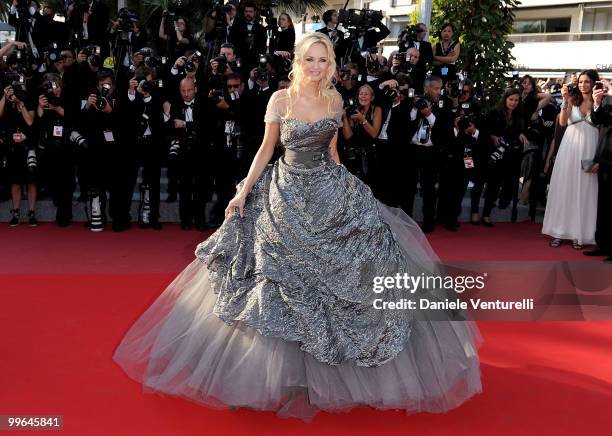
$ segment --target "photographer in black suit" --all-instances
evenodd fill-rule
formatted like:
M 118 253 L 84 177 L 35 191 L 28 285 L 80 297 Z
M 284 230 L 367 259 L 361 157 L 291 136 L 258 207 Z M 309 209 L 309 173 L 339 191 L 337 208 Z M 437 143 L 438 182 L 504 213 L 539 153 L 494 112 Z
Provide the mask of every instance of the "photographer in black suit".
M 433 231 L 435 226 L 436 192 L 435 186 L 440 163 L 441 153 L 447 146 L 453 142 L 453 127 L 454 115 L 451 110 L 452 105 L 449 99 L 441 95 L 442 83 L 441 78 L 431 76 L 426 79 L 424 86 L 425 95 L 415 99 L 415 103 L 410 113 L 410 124 L 406 135 L 410 140 L 410 148 L 411 154 L 409 172 L 408 192 L 406 207 L 412 215 L 413 202 L 417 189 L 418 182 L 422 190 L 424 220 L 422 230 L 426 233 Z
M 323 28 L 317 30 L 317 32 L 323 33 L 329 37 L 334 47 L 335 57 L 339 66 L 346 53 L 348 47 L 347 39 L 345 39 L 345 33 L 337 29 L 338 21 L 338 11 L 332 9 L 324 12 L 322 19 L 325 25 Z
M 255 3 L 251 1 L 247 1 L 244 5 L 243 16 L 237 17 L 230 29 L 228 40 L 236 46 L 237 55 L 241 58 L 244 71 L 248 71 L 257 66 L 259 55 L 265 52 L 266 44 L 266 31 L 262 24 L 257 20 L 257 7 Z
M 206 228 L 205 215 L 205 204 L 211 199 L 213 180 L 210 139 L 205 132 L 210 131 L 210 104 L 208 99 L 204 99 L 197 95 L 197 89 L 194 79 L 186 77 L 179 84 L 181 99 L 177 104 L 164 104 L 164 120 L 172 132 L 169 159 L 177 161 L 179 184 L 179 212 L 182 230 L 190 230 L 194 220 L 197 229 L 203 232 Z
M 427 34 L 427 26 L 423 23 L 418 23 L 414 29 L 410 27 L 400 34 L 398 41 L 399 51 L 404 52 L 413 47 L 419 51 L 418 61 L 412 70 L 412 74 L 416 90 L 419 94 L 422 90 L 420 85 L 423 84 L 429 64 L 433 62 L 433 49 L 430 43 L 424 39 Z M 411 34 L 414 30 L 415 34 Z
M 596 84 L 593 93 L 594 104 L 591 118 L 594 124 L 602 126 L 600 133 L 600 143 L 594 161 L 598 177 L 599 188 L 596 232 L 595 236 L 597 248 L 583 253 L 589 256 L 607 256 L 603 262 L 612 263 L 612 205 L 610 201 L 612 197 L 612 85 L 605 80 L 600 83 Z

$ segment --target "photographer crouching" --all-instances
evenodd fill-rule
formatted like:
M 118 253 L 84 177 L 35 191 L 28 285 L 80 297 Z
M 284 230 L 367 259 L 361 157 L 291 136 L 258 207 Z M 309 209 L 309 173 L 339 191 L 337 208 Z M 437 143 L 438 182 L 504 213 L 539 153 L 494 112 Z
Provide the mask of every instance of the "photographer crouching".
M 373 171 L 374 163 L 374 141 L 380 130 L 382 119 L 382 108 L 373 104 L 375 96 L 373 88 L 366 84 L 359 88 L 357 99 L 349 99 L 345 104 L 345 112 L 343 116 L 343 135 L 346 141 L 345 160 L 347 169 L 371 187 L 375 176 Z
M 39 131 L 39 143 L 45 151 L 49 185 L 54 205 L 56 206 L 56 223 L 61 227 L 69 226 L 72 219 L 72 200 L 75 187 L 75 154 L 77 150 L 78 144 L 72 144 L 69 138 L 71 133 L 65 112 L 61 77 L 57 74 L 49 73 L 44 76 L 36 112 Z
M 36 226 L 38 223 L 35 216 L 35 208 L 37 193 L 38 159 L 34 136 L 35 132 L 33 128 L 35 112 L 34 107 L 27 91 L 24 76 L 12 71 L 4 71 L 3 76 L 3 94 L 0 100 L 0 122 L 5 135 L 6 153 L 6 168 L 8 175 L 8 181 L 11 186 L 12 208 L 10 212 L 12 216 L 9 225 L 16 226 L 20 223 L 20 207 L 23 184 L 27 184 L 28 202 L 28 221 L 31 226 Z

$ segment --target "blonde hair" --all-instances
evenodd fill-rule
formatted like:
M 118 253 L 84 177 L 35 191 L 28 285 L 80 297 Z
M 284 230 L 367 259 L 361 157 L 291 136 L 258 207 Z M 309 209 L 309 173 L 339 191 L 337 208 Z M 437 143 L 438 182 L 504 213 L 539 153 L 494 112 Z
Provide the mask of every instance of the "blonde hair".
M 302 68 L 302 63 L 306 53 L 313 45 L 318 43 L 323 45 L 327 51 L 328 65 L 327 73 L 319 82 L 318 92 L 317 96 L 322 97 L 327 104 L 328 109 L 328 113 L 333 113 L 335 109 L 333 108 L 334 98 L 338 95 L 333 85 L 332 79 L 336 70 L 336 65 L 334 49 L 328 36 L 319 32 L 309 33 L 296 44 L 294 52 L 294 58 L 291 72 L 289 73 L 290 85 L 287 89 L 287 94 L 289 99 L 288 112 L 292 105 L 290 100 L 298 95 L 304 85 L 305 77 Z

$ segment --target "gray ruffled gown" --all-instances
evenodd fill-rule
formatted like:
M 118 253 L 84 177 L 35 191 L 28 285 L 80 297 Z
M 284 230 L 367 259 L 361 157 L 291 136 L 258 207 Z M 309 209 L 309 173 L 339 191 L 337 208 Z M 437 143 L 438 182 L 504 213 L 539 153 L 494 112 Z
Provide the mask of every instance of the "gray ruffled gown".
M 377 297 L 390 302 L 409 297 L 404 290 L 388 290 L 384 295 L 373 292 L 372 275 L 392 275 L 399 270 L 415 275 L 436 271 L 438 260 L 417 224 L 400 209 L 387 207 L 374 198 L 370 189 L 343 166 L 335 164 L 325 151 L 341 123 L 342 107 L 336 107 L 334 115 L 312 123 L 281 116 L 285 90 L 276 92 L 271 99 L 266 116 L 267 122 L 279 122 L 285 156 L 266 168 L 247 197 L 243 218 L 234 213 L 213 235 L 196 247 L 196 259 L 187 266 L 130 329 L 114 353 L 114 360 L 149 393 L 175 395 L 213 407 L 246 407 L 308 420 L 320 410 L 345 411 L 360 405 L 384 409 L 404 409 L 407 413 L 448 411 L 482 390 L 477 349 L 482 340 L 474 321 L 435 318 L 424 311 L 375 309 L 373 303 Z M 445 291 L 432 291 L 430 297 L 445 298 Z

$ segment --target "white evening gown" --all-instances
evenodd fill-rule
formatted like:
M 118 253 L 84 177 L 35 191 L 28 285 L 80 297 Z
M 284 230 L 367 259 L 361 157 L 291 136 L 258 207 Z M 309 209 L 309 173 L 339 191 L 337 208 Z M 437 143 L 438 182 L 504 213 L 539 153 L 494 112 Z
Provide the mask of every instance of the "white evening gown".
M 568 122 L 568 126 L 563 136 L 554 165 L 550 183 L 542 233 L 560 239 L 576 240 L 581 244 L 594 244 L 597 214 L 598 188 L 597 174 L 584 172 L 580 161 L 593 159 L 597 149 L 599 135 L 598 130 L 592 123 L 589 115 L 583 117 L 578 106 L 573 106 Z

